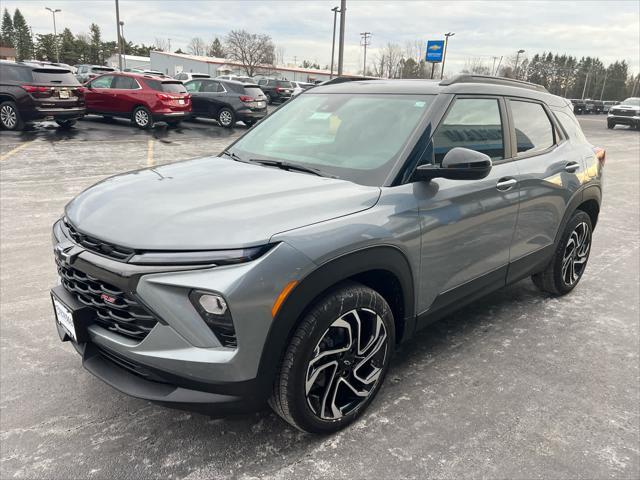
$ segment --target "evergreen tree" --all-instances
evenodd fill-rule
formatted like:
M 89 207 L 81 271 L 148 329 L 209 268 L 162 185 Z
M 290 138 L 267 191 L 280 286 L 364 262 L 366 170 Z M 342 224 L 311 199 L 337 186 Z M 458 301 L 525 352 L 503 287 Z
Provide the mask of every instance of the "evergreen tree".
M 207 54 L 208 56 L 218 58 L 225 58 L 225 54 L 223 46 L 220 40 L 216 37 L 212 42 L 209 47 Z
M 34 46 L 30 30 L 24 18 L 19 9 L 16 9 L 13 17 L 14 39 L 15 37 L 14 45 L 16 49 L 16 56 L 17 60 L 29 59 L 33 57 Z
M 56 52 L 56 37 L 52 34 L 37 34 L 36 51 L 36 57 L 40 60 L 55 62 L 57 57 Z
M 79 58 L 76 41 L 73 34 L 69 28 L 65 28 L 60 36 L 59 42 L 60 42 L 59 49 L 60 47 L 60 61 L 64 63 L 72 65 L 80 62 Z
M 15 35 L 12 18 L 7 9 L 5 7 L 3 15 L 1 28 L 0 33 L 0 46 L 9 47 L 14 47 L 15 45 L 14 41 Z
M 94 23 L 92 23 L 89 28 L 90 32 L 90 39 L 89 62 L 96 64 L 102 64 L 104 60 L 101 56 L 100 52 L 103 48 L 101 37 L 101 32 L 99 26 Z

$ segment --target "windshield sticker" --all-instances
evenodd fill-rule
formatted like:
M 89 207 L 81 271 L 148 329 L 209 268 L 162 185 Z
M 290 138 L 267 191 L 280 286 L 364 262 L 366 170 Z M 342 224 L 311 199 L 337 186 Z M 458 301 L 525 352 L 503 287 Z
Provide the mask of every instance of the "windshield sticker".
M 323 120 L 327 119 L 333 114 L 330 112 L 314 112 L 311 116 L 310 118 L 312 119 Z

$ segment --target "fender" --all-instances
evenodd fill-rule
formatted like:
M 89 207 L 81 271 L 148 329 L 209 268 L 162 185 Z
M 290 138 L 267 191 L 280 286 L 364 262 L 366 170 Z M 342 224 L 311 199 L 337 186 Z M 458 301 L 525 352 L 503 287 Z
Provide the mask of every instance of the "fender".
M 601 186 L 592 184 L 584 187 L 576 192 L 569 202 L 557 231 L 554 243 L 554 252 L 557 247 L 567 224 L 576 208 L 587 200 L 595 200 L 600 206 L 602 197 Z
M 314 299 L 333 286 L 355 275 L 372 270 L 385 270 L 394 274 L 400 283 L 403 295 L 404 339 L 413 334 L 415 327 L 415 302 L 413 277 L 410 265 L 404 254 L 396 247 L 386 245 L 366 248 L 340 256 L 321 265 L 299 283 L 285 301 L 273 322 L 263 348 L 257 378 L 265 380 L 270 388 L 277 372 L 281 357 L 298 322 Z

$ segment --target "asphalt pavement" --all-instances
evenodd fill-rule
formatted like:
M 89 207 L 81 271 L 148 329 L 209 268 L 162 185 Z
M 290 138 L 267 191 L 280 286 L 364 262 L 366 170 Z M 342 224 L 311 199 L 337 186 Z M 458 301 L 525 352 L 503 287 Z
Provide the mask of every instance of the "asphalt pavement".
M 84 120 L 68 133 L 46 124 L 24 133 L 0 132 L 0 478 L 176 478 L 375 479 L 404 478 L 515 478 L 519 479 L 640 478 L 640 297 L 640 133 L 624 127 L 607 130 L 605 116 L 585 115 L 579 119 L 590 142 L 607 149 L 604 202 L 594 237 L 590 261 L 580 285 L 566 297 L 554 298 L 539 293 L 528 279 L 486 297 L 425 330 L 397 351 L 386 383 L 362 419 L 340 433 L 326 437 L 301 434 L 269 411 L 220 419 L 164 408 L 120 394 L 84 370 L 72 346 L 57 339 L 48 291 L 57 281 L 50 242 L 50 228 L 70 199 L 91 184 L 115 173 L 219 152 L 247 128 L 224 130 L 211 121 L 187 122 L 176 130 L 162 125 L 149 132 L 136 130 L 124 121 Z

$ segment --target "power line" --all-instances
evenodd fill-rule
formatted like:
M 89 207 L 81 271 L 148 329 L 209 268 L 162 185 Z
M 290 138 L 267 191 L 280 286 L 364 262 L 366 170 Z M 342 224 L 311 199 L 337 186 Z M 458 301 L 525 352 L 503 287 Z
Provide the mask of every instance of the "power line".
M 364 48 L 363 74 L 363 76 L 366 76 L 366 54 L 367 48 L 370 44 L 371 32 L 362 32 L 360 33 L 361 37 L 361 44 Z

